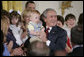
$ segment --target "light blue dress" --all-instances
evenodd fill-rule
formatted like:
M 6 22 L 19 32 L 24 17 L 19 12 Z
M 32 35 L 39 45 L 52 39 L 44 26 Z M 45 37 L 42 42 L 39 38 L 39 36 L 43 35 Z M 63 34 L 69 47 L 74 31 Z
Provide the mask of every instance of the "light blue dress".
M 6 44 L 2 45 L 4 46 L 3 56 L 10 56 L 10 52 L 9 52 Z

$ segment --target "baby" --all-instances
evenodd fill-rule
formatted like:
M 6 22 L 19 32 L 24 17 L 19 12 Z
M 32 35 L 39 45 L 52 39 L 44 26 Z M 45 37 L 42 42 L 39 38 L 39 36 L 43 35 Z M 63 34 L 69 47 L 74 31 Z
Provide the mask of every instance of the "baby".
M 28 25 L 28 30 L 31 38 L 35 36 L 37 36 L 38 37 L 40 33 L 40 31 L 44 31 L 44 29 L 42 25 L 42 22 L 40 20 L 40 15 L 39 11 L 35 10 L 31 11 L 30 17 L 30 21 Z

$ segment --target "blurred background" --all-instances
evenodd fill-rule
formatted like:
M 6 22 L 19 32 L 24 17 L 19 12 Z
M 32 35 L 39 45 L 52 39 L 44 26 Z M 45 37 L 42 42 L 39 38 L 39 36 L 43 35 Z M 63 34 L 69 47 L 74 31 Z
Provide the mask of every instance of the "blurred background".
M 79 14 L 83 12 L 83 1 L 34 1 L 36 5 L 36 9 L 41 13 L 47 8 L 51 8 L 55 9 L 58 15 L 62 15 L 64 17 L 69 13 L 73 13 L 76 17 L 77 21 L 76 22 L 78 21 Z M 21 13 L 25 8 L 25 3 L 28 1 L 2 1 L 2 8 L 8 11 L 12 9 L 15 10 L 17 10 L 18 12 L 18 9 Z

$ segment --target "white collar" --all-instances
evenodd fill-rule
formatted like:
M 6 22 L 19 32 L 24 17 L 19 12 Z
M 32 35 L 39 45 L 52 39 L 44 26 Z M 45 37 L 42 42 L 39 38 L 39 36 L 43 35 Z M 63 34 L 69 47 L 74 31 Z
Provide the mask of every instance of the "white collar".
M 12 24 L 8 27 L 12 30 L 20 30 L 20 26 L 17 27 L 16 25 L 12 25 Z
M 45 28 L 49 28 L 48 33 L 49 31 L 49 34 L 52 29 L 52 27 L 45 26 L 47 27 Z
M 16 40 L 16 43 L 19 45 L 23 44 L 22 43 L 20 31 L 21 31 L 19 26 L 18 28 L 16 25 L 10 25 L 10 29 L 11 29 L 14 36 Z
M 83 43 L 82 45 L 75 45 L 72 49 L 73 52 L 73 48 L 74 49 L 78 47 L 83 47 Z

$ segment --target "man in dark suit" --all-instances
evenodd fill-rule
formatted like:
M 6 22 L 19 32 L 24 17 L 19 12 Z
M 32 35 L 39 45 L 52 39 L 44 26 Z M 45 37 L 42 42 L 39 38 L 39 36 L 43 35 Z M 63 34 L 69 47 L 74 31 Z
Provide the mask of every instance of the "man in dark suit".
M 73 49 L 71 53 L 68 54 L 68 56 L 83 56 L 83 14 L 84 13 L 80 14 L 78 22 L 78 25 L 71 29 L 71 40 Z
M 41 32 L 42 36 L 41 40 L 42 39 L 45 43 L 46 41 L 47 46 L 49 46 L 51 50 L 51 54 L 50 52 L 51 55 L 55 53 L 56 56 L 62 56 L 66 55 L 65 50 L 67 38 L 66 39 L 67 34 L 65 30 L 57 26 L 56 27 L 57 22 L 57 18 L 56 11 L 54 9 L 48 8 L 50 9 L 46 9 L 43 13 L 43 18 L 46 23 L 46 31 L 45 29 L 47 37 L 48 38 L 44 37 L 44 34 L 46 34 Z

